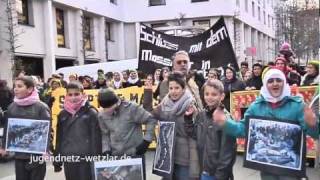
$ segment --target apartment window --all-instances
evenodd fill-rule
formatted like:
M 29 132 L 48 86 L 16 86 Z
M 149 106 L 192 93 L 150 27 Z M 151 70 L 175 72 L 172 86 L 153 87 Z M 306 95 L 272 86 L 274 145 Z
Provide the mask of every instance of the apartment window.
M 268 17 L 268 26 L 269 28 L 271 23 L 270 22 L 271 18 L 269 14 Z
M 263 15 L 263 21 L 265 25 L 266 23 L 266 14 L 264 10 Z
M 111 0 L 109 1 L 113 4 L 117 4 L 117 0 Z
M 210 20 L 194 20 L 193 22 L 193 26 L 201 27 L 205 29 L 209 29 L 210 27 Z
M 155 6 L 162 5 L 166 5 L 166 1 L 164 0 L 149 0 L 149 6 Z
M 56 9 L 56 20 L 57 36 L 57 41 L 58 47 L 65 47 L 65 28 L 64 30 L 65 26 L 64 15 L 64 11 L 60 9 Z
M 166 27 L 169 25 L 166 23 L 153 23 L 155 24 L 151 24 L 152 29 L 153 28 L 157 28 Z
M 263 6 L 265 9 L 266 5 L 266 4 L 265 0 L 263 0 Z
M 199 2 L 210 1 L 208 0 L 191 0 L 192 4 L 194 2 Z
M 252 2 L 252 16 L 255 17 L 255 4 L 256 3 Z
M 29 19 L 28 4 L 28 0 L 17 0 L 16 3 L 16 9 L 18 16 L 18 23 L 21 24 L 29 24 Z
M 259 6 L 258 8 L 258 19 L 260 22 L 261 18 L 261 11 Z
M 84 49 L 87 50 L 93 50 L 92 41 L 93 43 L 92 28 L 92 19 L 90 17 L 86 17 L 86 15 L 83 19 L 83 37 Z
M 112 36 L 111 31 L 111 23 L 106 21 L 105 24 L 105 38 L 107 41 L 111 41 L 112 39 L 111 34 Z
M 248 0 L 245 0 L 245 11 L 248 12 Z
M 236 0 L 236 6 L 239 7 L 240 7 L 240 0 Z

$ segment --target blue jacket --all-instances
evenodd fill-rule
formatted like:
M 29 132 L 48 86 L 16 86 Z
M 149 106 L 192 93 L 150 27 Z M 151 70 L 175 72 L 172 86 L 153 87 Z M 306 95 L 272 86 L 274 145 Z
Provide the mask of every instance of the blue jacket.
M 304 119 L 304 104 L 301 98 L 296 96 L 285 97 L 281 102 L 280 106 L 278 108 L 272 109 L 268 102 L 260 95 L 256 100 L 256 101 L 251 104 L 244 115 L 244 119 L 239 122 L 237 122 L 229 118 L 227 120 L 224 127 L 227 134 L 237 137 L 245 137 L 245 122 L 247 116 L 260 116 L 280 119 L 291 120 L 296 122 L 300 124 L 300 125 L 307 134 L 316 139 L 318 138 L 319 132 L 319 127 L 311 128 L 305 124 Z

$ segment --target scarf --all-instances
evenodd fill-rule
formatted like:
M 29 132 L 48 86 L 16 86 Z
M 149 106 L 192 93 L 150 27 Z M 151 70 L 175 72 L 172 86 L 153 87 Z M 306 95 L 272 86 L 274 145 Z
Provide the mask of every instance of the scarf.
M 172 114 L 179 115 L 183 114 L 189 107 L 193 100 L 193 97 L 191 93 L 187 88 L 184 93 L 180 98 L 179 100 L 175 101 L 174 102 L 171 98 L 170 100 L 169 94 L 166 95 L 163 100 L 161 104 L 161 110 L 164 112 L 171 112 Z
M 133 80 L 130 76 L 127 81 L 131 84 L 136 84 L 139 80 L 139 78 L 134 79 Z
M 35 104 L 35 103 L 40 102 L 39 94 L 38 93 L 35 87 L 32 92 L 29 96 L 25 97 L 26 98 L 19 99 L 16 97 L 14 97 L 14 102 L 18 104 L 20 106 L 27 106 Z
M 68 112 L 73 116 L 79 111 L 82 106 L 84 106 L 87 100 L 87 95 L 82 95 L 84 96 L 79 97 L 78 101 L 74 103 L 72 102 L 71 101 L 69 97 L 67 95 L 64 102 L 64 109 Z
M 289 96 L 290 96 L 290 89 L 289 85 L 286 80 L 286 78 L 284 74 L 281 70 L 277 69 L 271 69 L 267 71 L 263 79 L 263 85 L 260 92 L 263 97 L 267 102 L 274 103 L 281 101 L 284 97 Z M 267 88 L 267 81 L 272 78 L 280 78 L 284 83 L 283 90 L 280 96 L 278 97 L 273 97 L 270 93 Z
M 113 84 L 116 89 L 118 89 L 122 87 L 122 81 L 121 80 L 119 81 L 114 81 Z

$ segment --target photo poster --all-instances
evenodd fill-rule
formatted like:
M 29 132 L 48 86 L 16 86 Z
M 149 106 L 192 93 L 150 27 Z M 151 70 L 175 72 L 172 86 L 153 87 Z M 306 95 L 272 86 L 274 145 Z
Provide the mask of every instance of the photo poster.
M 51 122 L 48 120 L 23 119 L 18 118 L 8 118 L 8 122 L 6 128 L 6 136 L 5 147 L 6 151 L 13 152 L 27 153 L 34 154 L 44 154 L 48 152 L 50 131 L 51 126 Z
M 243 118 L 245 110 L 252 104 L 259 95 L 259 91 L 257 90 L 252 90 L 250 91 L 242 91 L 232 92 L 230 95 L 230 112 L 235 120 L 239 121 Z M 315 93 L 317 86 L 304 86 L 302 87 L 298 87 L 300 93 L 304 99 L 304 101 L 307 105 L 311 103 Z M 307 151 L 307 158 L 314 159 L 316 158 L 317 154 L 317 150 L 318 142 L 314 140 L 314 139 L 307 135 L 306 137 Z M 245 140 L 244 138 L 237 138 L 237 151 L 240 152 L 244 152 Z
M 147 74 L 153 74 L 155 70 L 164 67 L 172 67 L 172 57 L 174 53 L 180 50 L 184 50 L 189 53 L 191 69 L 201 70 L 205 77 L 211 67 L 225 67 L 228 63 L 233 64 L 236 70 L 239 70 L 235 54 L 231 42 L 229 32 L 222 16 L 211 28 L 198 35 L 190 37 L 185 37 L 169 35 L 151 28 L 144 24 L 140 25 L 139 59 L 138 65 L 138 69 Z
M 143 173 L 143 162 L 142 158 L 127 158 L 127 159 L 108 161 L 100 161 L 94 162 L 92 166 L 93 168 L 94 179 L 97 180 L 121 179 L 136 180 L 144 180 Z
M 306 173 L 305 165 L 306 159 L 305 152 L 306 154 L 305 135 L 299 124 L 289 120 L 282 120 L 263 117 L 252 116 L 246 118 L 246 140 L 244 162 L 244 167 L 262 171 L 277 175 L 285 175 L 305 177 Z
M 172 177 L 174 165 L 174 157 L 175 135 L 175 122 L 169 122 L 159 121 L 159 134 L 157 138 L 157 143 L 155 157 L 154 155 L 153 168 L 152 173 L 163 177 L 171 179 Z

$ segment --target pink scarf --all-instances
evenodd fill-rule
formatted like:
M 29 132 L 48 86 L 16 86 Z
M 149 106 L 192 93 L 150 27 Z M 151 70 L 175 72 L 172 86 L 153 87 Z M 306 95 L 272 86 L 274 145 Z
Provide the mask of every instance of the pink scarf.
M 87 97 L 88 96 L 84 95 L 78 98 L 80 99 L 76 102 L 71 102 L 69 97 L 67 95 L 64 102 L 64 109 L 68 112 L 73 116 L 79 111 L 81 107 L 85 105 L 87 98 Z
M 14 102 L 18 104 L 20 106 L 28 106 L 40 101 L 38 93 L 35 87 L 34 89 L 30 95 L 24 98 L 20 99 L 19 99 L 16 97 L 14 97 Z

